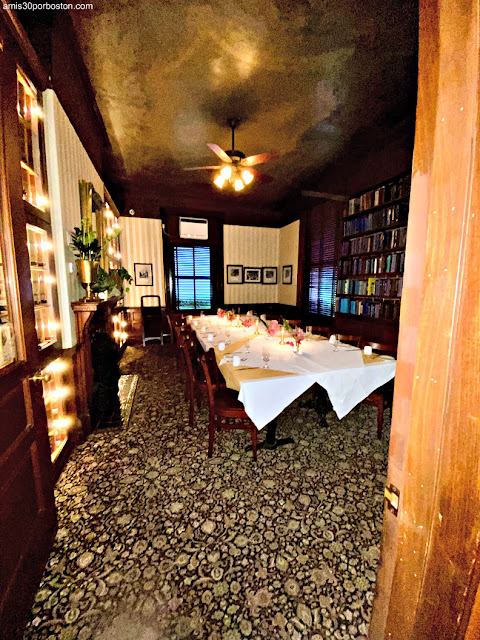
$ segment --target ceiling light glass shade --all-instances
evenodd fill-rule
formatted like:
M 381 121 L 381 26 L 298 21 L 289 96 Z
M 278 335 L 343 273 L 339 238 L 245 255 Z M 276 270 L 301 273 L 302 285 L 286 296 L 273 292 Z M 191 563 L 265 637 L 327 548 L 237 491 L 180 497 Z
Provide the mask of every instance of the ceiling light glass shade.
M 244 187 L 245 186 L 242 180 L 243 179 L 237 179 L 235 182 L 235 191 L 241 191 Z
M 230 178 L 232 174 L 232 169 L 229 165 L 225 166 L 221 169 L 220 174 L 223 178 L 225 180 L 231 179 Z
M 218 188 L 222 189 L 225 181 L 222 175 L 220 174 L 219 174 L 214 181 L 214 183 Z
M 242 173 L 243 182 L 247 185 L 251 183 L 253 179 L 253 175 L 250 171 L 246 170 L 245 169 Z

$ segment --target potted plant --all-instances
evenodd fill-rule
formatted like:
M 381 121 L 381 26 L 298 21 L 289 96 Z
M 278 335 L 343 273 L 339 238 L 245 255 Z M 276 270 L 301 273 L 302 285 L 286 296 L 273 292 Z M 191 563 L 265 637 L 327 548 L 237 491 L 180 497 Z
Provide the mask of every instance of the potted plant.
M 92 285 L 97 283 L 99 262 L 103 252 L 111 241 L 119 235 L 120 230 L 116 230 L 102 245 L 96 234 L 88 217 L 82 217 L 80 227 L 75 227 L 71 235 L 71 246 L 76 256 L 76 265 L 79 278 L 86 291 L 86 295 L 85 300 L 95 299 L 96 295 L 93 295 L 92 289 Z
M 99 266 L 97 274 L 97 281 L 92 285 L 92 289 L 95 294 L 107 292 L 108 296 L 115 296 L 122 297 L 124 293 L 129 291 L 129 287 L 124 284 L 131 284 L 133 278 L 123 266 L 117 269 L 111 269 L 109 273 Z

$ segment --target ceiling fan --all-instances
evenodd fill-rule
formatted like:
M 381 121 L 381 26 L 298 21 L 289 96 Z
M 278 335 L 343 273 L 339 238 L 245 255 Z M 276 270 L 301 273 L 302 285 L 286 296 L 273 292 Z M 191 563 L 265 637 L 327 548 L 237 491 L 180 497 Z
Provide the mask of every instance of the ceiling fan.
M 186 171 L 209 170 L 219 170 L 213 182 L 220 190 L 226 186 L 230 186 L 236 191 L 241 191 L 255 179 L 262 182 L 271 182 L 273 178 L 252 168 L 253 166 L 273 160 L 278 159 L 278 154 L 274 152 L 259 154 L 247 157 L 243 152 L 235 149 L 235 130 L 241 122 L 237 119 L 231 119 L 228 124 L 232 131 L 232 149 L 225 151 L 219 146 L 213 143 L 208 143 L 208 147 L 219 157 L 223 164 L 198 167 L 183 168 Z

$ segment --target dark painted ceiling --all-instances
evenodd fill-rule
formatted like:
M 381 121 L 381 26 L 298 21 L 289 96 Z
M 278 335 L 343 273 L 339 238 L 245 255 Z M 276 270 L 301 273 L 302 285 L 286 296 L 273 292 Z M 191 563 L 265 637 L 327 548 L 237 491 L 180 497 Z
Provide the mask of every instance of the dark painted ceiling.
M 271 207 L 300 187 L 314 188 L 316 176 L 341 152 L 355 132 L 371 126 L 388 136 L 388 128 L 413 110 L 416 89 L 417 3 L 411 0 L 167 0 L 95 0 L 95 12 L 71 12 L 98 104 L 114 149 L 124 171 L 116 177 L 132 192 L 173 204 L 176 199 L 207 202 L 231 200 L 257 207 Z M 280 159 L 257 167 L 275 179 L 268 185 L 255 183 L 240 195 L 224 195 L 211 185 L 211 172 L 183 173 L 182 167 L 215 164 L 216 157 L 205 144 L 212 141 L 229 150 L 231 134 L 224 123 L 234 116 L 242 121 L 236 135 L 236 147 L 247 155 L 276 150 Z

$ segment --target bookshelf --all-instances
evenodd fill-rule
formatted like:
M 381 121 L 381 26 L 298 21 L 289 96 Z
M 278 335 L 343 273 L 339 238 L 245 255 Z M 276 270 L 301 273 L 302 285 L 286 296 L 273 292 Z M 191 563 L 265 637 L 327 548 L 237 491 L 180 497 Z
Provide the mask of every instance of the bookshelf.
M 403 281 L 410 186 L 410 174 L 402 174 L 350 199 L 343 220 L 343 237 L 341 241 L 336 297 L 336 314 L 342 316 L 383 320 L 398 322 Z

